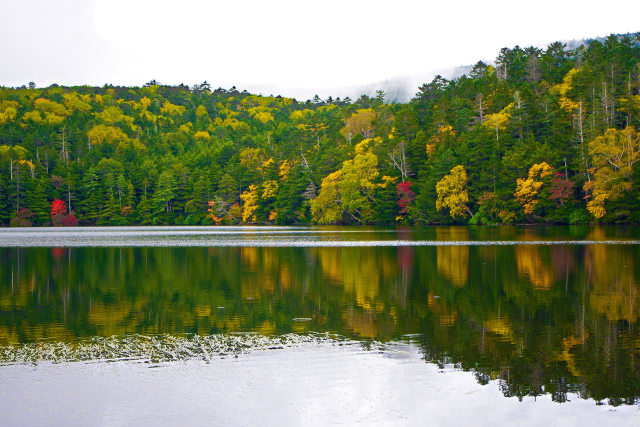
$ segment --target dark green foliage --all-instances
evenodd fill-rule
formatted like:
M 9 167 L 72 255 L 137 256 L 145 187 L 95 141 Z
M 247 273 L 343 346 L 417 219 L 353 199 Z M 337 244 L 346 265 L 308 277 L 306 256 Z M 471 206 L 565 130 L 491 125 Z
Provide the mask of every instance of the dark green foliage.
M 367 195 L 373 205 L 366 221 L 392 225 L 398 216 L 397 196 L 391 186 L 383 187 L 383 177 L 412 182 L 416 197 L 401 216 L 403 223 L 452 222 L 446 211 L 436 211 L 436 185 L 456 164 L 465 166 L 469 204 L 475 223 L 534 222 L 584 223 L 594 219 L 584 213 L 590 195 L 582 187 L 592 176 L 588 143 L 608 129 L 640 126 L 640 43 L 637 35 L 611 36 L 602 41 L 591 41 L 573 51 L 557 41 L 546 49 L 513 47 L 500 50 L 494 67 L 479 61 L 468 74 L 450 81 L 440 76 L 420 86 L 414 99 L 404 104 L 386 104 L 382 90 L 374 97 L 363 95 L 357 101 L 332 99 L 301 102 L 289 98 L 256 96 L 234 89 L 210 89 L 209 84 L 170 87 L 151 82 L 143 87 L 98 87 L 0 88 L 0 224 L 7 225 L 21 208 L 31 209 L 33 226 L 50 223 L 46 208 L 56 197 L 65 201 L 83 225 L 178 224 L 211 224 L 208 201 L 214 201 L 226 224 L 242 219 L 242 194 L 255 184 L 259 196 L 254 214 L 258 223 L 298 224 L 311 222 L 309 199 L 317 196 L 323 179 L 355 156 L 354 147 L 366 137 L 375 138 L 370 150 L 379 158 L 375 192 Z M 540 189 L 534 215 L 525 215 L 514 197 L 517 178 L 526 178 L 531 165 L 545 162 L 572 184 L 570 200 L 548 199 L 550 188 Z M 639 163 L 633 167 L 631 196 L 608 202 L 602 222 L 636 222 L 640 220 Z M 372 109 L 376 116 L 366 131 L 345 130 L 348 119 L 362 109 Z M 275 195 L 263 191 L 275 181 L 278 189 Z M 505 119 L 494 127 L 492 120 L 501 115 Z

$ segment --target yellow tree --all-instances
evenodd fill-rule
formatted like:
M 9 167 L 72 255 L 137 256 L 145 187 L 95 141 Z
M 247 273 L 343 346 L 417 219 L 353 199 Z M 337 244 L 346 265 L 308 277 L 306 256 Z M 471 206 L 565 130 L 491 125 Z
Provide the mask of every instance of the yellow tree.
M 632 189 L 632 181 L 631 177 L 633 165 L 640 159 L 640 134 L 632 127 L 628 127 L 624 130 L 608 129 L 603 136 L 599 136 L 589 143 L 588 147 L 592 160 L 594 172 L 592 180 L 584 184 L 584 190 L 591 193 L 587 208 L 595 218 L 602 218 L 606 213 L 605 204 L 607 200 L 613 201 L 617 200 L 625 193 Z
M 366 109 L 360 109 L 353 113 L 349 118 L 345 119 L 345 126 L 339 131 L 349 142 L 351 145 L 351 137 L 360 133 L 362 134 L 363 138 L 367 139 L 373 136 L 375 128 L 373 124 L 376 118 L 376 114 L 374 110 L 370 108 Z
M 436 185 L 437 197 L 436 208 L 439 212 L 443 208 L 448 208 L 452 218 L 459 216 L 465 217 L 468 213 L 470 216 L 474 216 L 467 205 L 469 201 L 468 193 L 466 187 L 467 179 L 467 175 L 466 171 L 462 165 L 458 165 L 451 169 L 450 174 L 444 176 Z
M 343 211 L 340 201 L 339 186 L 342 170 L 339 170 L 330 174 L 323 179 L 321 185 L 320 190 L 317 197 L 310 200 L 310 206 L 314 221 L 320 223 L 336 223 L 341 219 Z
M 516 189 L 514 196 L 518 204 L 522 206 L 524 210 L 524 214 L 528 215 L 532 214 L 534 209 L 538 202 L 537 196 L 544 183 L 543 179 L 552 175 L 553 171 L 553 168 L 545 162 L 534 164 L 529 170 L 527 178 L 518 178 L 516 182 Z
M 244 223 L 251 222 L 255 222 L 257 221 L 255 213 L 258 207 L 258 187 L 253 184 L 249 186 L 248 190 L 242 193 L 240 197 L 243 202 L 242 211 L 242 219 Z
M 499 138 L 499 130 L 505 130 L 508 123 L 511 117 L 511 111 L 514 105 L 512 102 L 499 112 L 494 114 L 490 114 L 486 115 L 485 119 L 482 124 L 482 125 L 490 129 L 495 129 L 496 140 L 500 139 Z
M 20 107 L 17 101 L 13 101 L 4 100 L 0 102 L 0 125 L 7 124 L 5 123 L 12 122 L 16 118 L 18 110 Z
M 378 163 L 378 157 L 372 153 L 369 145 L 372 140 L 366 139 L 356 145 L 355 150 L 356 154 L 353 159 L 343 162 L 342 175 L 339 186 L 342 204 L 345 210 L 355 219 L 359 221 L 371 211 L 371 205 L 374 200 L 373 196 L 375 189 L 379 186 L 373 181 L 379 176 Z
M 100 124 L 95 126 L 87 132 L 87 135 L 91 144 L 94 145 L 100 145 L 104 143 L 109 144 L 116 144 L 128 141 L 129 139 L 127 135 L 118 127 Z

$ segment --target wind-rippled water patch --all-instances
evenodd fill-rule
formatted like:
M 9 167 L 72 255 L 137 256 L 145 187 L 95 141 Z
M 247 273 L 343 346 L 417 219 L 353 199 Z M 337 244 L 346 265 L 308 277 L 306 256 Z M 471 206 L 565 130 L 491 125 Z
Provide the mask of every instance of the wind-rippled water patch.
M 235 356 L 256 351 L 290 348 L 305 346 L 334 346 L 357 345 L 364 350 L 378 349 L 381 344 L 375 343 L 363 343 L 332 334 L 324 333 L 296 334 L 292 333 L 278 336 L 267 336 L 256 334 L 226 334 L 181 336 L 171 335 L 148 336 L 144 335 L 129 335 L 105 337 L 94 337 L 74 343 L 42 341 L 36 343 L 14 344 L 0 347 L 0 366 L 20 364 L 35 364 L 44 362 L 55 363 L 91 361 L 115 361 L 132 360 L 158 362 L 197 360 L 209 361 L 215 358 Z
M 431 229 L 426 231 L 418 229 L 411 231 L 406 230 L 336 227 L 224 226 L 182 226 L 176 227 L 114 227 L 40 228 L 0 229 L 0 247 L 409 247 L 432 246 L 506 246 L 529 245 L 640 245 L 637 235 L 629 236 L 598 236 L 572 238 L 566 235 L 546 236 L 513 233 L 510 229 L 484 229 L 482 233 L 469 234 L 467 229 L 453 227 L 437 228 L 435 235 Z

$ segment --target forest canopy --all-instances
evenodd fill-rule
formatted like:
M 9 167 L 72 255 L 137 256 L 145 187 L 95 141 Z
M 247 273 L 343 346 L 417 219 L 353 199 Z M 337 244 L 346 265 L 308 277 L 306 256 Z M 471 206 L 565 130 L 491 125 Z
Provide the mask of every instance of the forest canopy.
M 572 50 L 559 41 L 545 48 L 502 48 L 493 64 L 477 62 L 468 74 L 451 80 L 438 76 L 421 86 L 413 99 L 406 103 L 388 103 L 382 90 L 374 97 L 299 100 L 278 96 L 259 96 L 235 88 L 213 90 L 207 82 L 191 86 L 167 86 L 152 81 L 142 87 L 37 87 L 0 88 L 0 225 L 264 224 L 404 224 L 611 223 L 640 221 L 640 33 L 590 41 Z

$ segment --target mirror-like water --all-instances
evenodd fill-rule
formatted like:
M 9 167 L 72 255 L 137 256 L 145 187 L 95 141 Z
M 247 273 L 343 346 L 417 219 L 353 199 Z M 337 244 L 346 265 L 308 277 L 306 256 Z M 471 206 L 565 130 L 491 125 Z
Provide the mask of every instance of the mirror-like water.
M 372 357 L 388 355 L 401 343 L 428 362 L 411 360 L 417 373 L 423 364 L 438 369 L 460 368 L 480 386 L 495 387 L 504 397 L 542 398 L 559 403 L 587 399 L 612 405 L 635 404 L 640 396 L 640 246 L 636 229 L 579 227 L 517 228 L 436 227 L 420 230 L 266 228 L 256 227 L 186 228 L 154 228 L 0 231 L 0 349 L 0 378 L 23 363 L 128 359 L 150 363 L 186 360 L 209 362 L 256 351 L 279 353 L 302 346 L 320 359 L 344 345 L 356 345 Z

